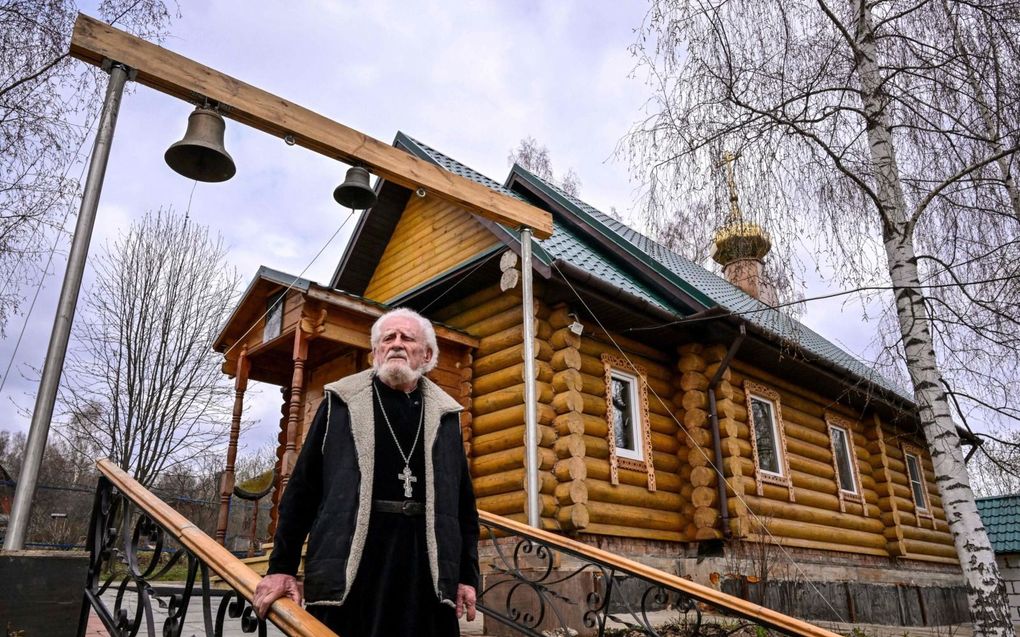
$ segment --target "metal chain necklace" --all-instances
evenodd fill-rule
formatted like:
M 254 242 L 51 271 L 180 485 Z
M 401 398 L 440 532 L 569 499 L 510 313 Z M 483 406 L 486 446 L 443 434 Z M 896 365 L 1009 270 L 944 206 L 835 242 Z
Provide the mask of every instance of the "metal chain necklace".
M 374 393 L 386 424 L 401 457 L 405 463 L 405 467 L 396 477 L 403 482 L 404 494 L 406 498 L 412 497 L 412 483 L 416 483 L 417 479 L 410 470 L 410 459 L 413 454 L 420 436 L 423 427 L 424 415 L 424 405 L 420 410 L 420 416 L 416 434 L 410 450 L 408 454 L 404 453 L 386 412 L 379 392 L 377 389 Z

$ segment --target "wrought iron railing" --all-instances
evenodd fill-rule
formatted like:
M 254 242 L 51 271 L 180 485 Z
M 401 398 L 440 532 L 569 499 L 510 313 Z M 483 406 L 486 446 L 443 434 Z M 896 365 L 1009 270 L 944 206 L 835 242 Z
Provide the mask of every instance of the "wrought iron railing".
M 624 631 L 615 634 L 659 636 L 661 624 L 666 622 L 668 635 L 696 636 L 785 634 L 808 637 L 840 637 L 828 630 L 602 550 L 486 512 L 481 512 L 482 538 L 479 548 L 487 578 L 478 594 L 477 608 L 489 618 L 532 637 L 557 636 L 567 637 L 578 633 L 604 635 L 613 629 Z
M 102 474 L 96 493 L 88 539 L 90 559 L 78 635 L 84 635 L 90 612 L 95 612 L 111 635 L 130 637 L 137 635 L 180 637 L 187 620 L 197 618 L 206 635 L 220 636 L 231 621 L 244 633 L 266 635 L 267 623 L 255 616 L 250 600 L 261 577 L 208 536 L 108 460 L 99 460 L 98 466 Z M 267 618 L 286 635 L 325 636 L 334 634 L 293 601 L 283 598 L 274 603 Z M 153 584 L 178 564 L 187 564 L 184 586 L 161 594 Z M 211 581 L 215 574 L 221 582 L 215 588 Z
M 522 634 L 537 637 L 583 633 L 605 635 L 612 628 L 624 628 L 642 635 L 659 636 L 654 611 L 670 610 L 670 635 L 697 636 L 786 634 L 807 637 L 839 637 L 827 630 L 574 540 L 481 511 L 482 540 L 479 547 L 487 576 L 478 596 L 478 609 L 492 620 Z M 84 635 L 89 614 L 94 611 L 111 635 L 130 637 L 137 635 L 180 637 L 186 620 L 197 621 L 206 635 L 221 635 L 230 621 L 244 633 L 266 635 L 266 622 L 256 617 L 250 601 L 261 576 L 106 459 L 97 463 L 102 475 L 96 493 L 88 541 L 90 557 L 79 635 Z M 275 601 L 267 619 L 287 635 L 329 636 L 334 634 L 288 598 Z M 162 593 L 154 583 L 178 564 L 186 564 L 184 585 Z

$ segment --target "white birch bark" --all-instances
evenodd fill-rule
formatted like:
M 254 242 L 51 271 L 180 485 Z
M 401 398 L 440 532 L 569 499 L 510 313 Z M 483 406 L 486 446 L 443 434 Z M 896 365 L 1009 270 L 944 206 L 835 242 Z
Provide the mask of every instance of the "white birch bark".
M 1000 579 L 994 553 L 978 512 L 965 467 L 959 439 L 939 370 L 916 263 L 912 231 L 897 166 L 894 141 L 884 107 L 885 102 L 878 65 L 869 6 L 861 0 L 851 0 L 859 20 L 854 36 L 857 67 L 876 187 L 883 224 L 883 238 L 895 299 L 897 315 L 909 373 L 921 422 L 933 464 L 938 490 L 963 571 L 976 635 L 991 637 L 1011 637 L 1014 633 L 1009 617 L 1005 588 Z

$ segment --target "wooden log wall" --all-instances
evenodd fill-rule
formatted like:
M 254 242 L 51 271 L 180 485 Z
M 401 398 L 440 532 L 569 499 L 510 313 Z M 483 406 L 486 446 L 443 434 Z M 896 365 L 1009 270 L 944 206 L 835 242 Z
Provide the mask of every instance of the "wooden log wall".
M 771 535 L 788 545 L 882 555 L 886 554 L 883 522 L 879 518 L 878 499 L 869 449 L 860 415 L 828 399 L 754 367 L 740 360 L 731 362 L 732 372 L 729 385 L 731 419 L 726 425 L 750 442 L 751 434 L 745 390 L 748 381 L 763 385 L 778 395 L 789 470 L 789 486 L 763 484 L 761 496 L 757 491 L 754 462 L 749 443 L 732 464 L 740 466 L 742 476 L 733 492 L 743 486 L 743 494 L 730 502 L 730 511 L 746 516 L 741 529 L 750 536 Z M 851 425 L 851 435 L 861 483 L 863 503 L 847 501 L 842 506 L 825 415 L 828 409 Z
M 432 196 L 420 197 L 412 196 L 408 203 L 378 264 L 364 295 L 385 302 L 405 291 L 461 264 L 485 250 L 497 245 L 498 239 L 471 214 L 454 204 Z
M 937 493 L 930 456 L 926 453 L 920 454 L 928 497 L 928 512 L 919 514 L 915 507 L 901 443 L 906 437 L 883 422 L 877 416 L 872 418 L 865 432 L 879 495 L 878 505 L 885 528 L 886 546 L 889 554 L 908 558 L 950 563 L 957 563 L 956 553 L 940 498 Z M 924 448 L 920 440 L 912 437 L 906 439 L 915 447 Z
M 465 438 L 479 508 L 520 521 L 527 521 L 524 461 L 525 424 L 522 297 L 519 289 L 502 292 L 496 284 L 445 307 L 434 315 L 435 319 L 462 330 L 480 339 L 479 346 L 470 359 L 470 372 L 462 372 L 462 381 L 471 385 L 471 395 L 465 402 L 469 408 L 470 426 Z M 536 299 L 536 366 L 538 401 L 540 492 L 542 527 L 558 531 L 554 468 L 556 440 L 552 361 L 553 351 L 549 342 L 553 331 L 549 322 L 549 307 Z M 537 283 L 535 297 L 540 300 L 541 285 Z
M 702 343 L 690 343 L 679 347 L 674 388 L 674 401 L 677 406 L 675 414 L 682 426 L 676 434 L 681 451 L 677 457 L 684 463 L 679 474 L 683 482 L 682 493 L 684 500 L 681 512 L 684 538 L 690 541 L 712 539 L 723 537 L 719 526 L 721 514 L 717 494 L 717 474 L 715 468 L 708 393 L 709 377 L 707 356 L 716 354 L 712 348 L 708 353 Z
M 893 555 L 937 561 L 955 561 L 955 552 L 939 499 L 931 496 L 932 518 L 916 517 L 900 445 L 888 443 L 890 439 L 903 439 L 903 435 L 832 400 L 735 359 L 729 382 L 721 382 L 717 391 L 727 477 L 731 487 L 730 512 L 739 519 L 733 528 L 748 537 L 761 539 L 763 526 L 782 543 L 789 545 L 881 555 Z M 749 380 L 778 392 L 790 472 L 790 488 L 764 483 L 761 496 L 757 492 L 744 387 Z M 826 414 L 838 416 L 850 427 L 863 502 L 840 500 Z M 930 460 L 924 453 L 926 481 L 930 492 L 935 489 Z
M 682 541 L 681 505 L 677 429 L 673 416 L 671 358 L 654 348 L 621 336 L 587 326 L 582 337 L 568 329 L 574 320 L 567 306 L 558 306 L 550 314 L 554 397 L 553 406 L 556 411 L 556 498 L 560 506 L 558 520 L 564 529 L 600 534 L 673 541 Z M 606 413 L 606 392 L 603 353 L 627 360 L 646 372 L 652 457 L 646 460 L 652 463 L 656 489 L 650 490 L 647 472 L 618 467 L 618 484 L 612 484 Z
M 298 433 L 299 447 L 303 446 L 305 438 L 324 395 L 324 385 L 333 382 L 356 372 L 361 368 L 359 364 L 359 352 L 352 352 L 339 356 L 311 369 L 303 400 L 303 419 Z M 317 343 L 313 340 L 310 344 L 310 349 L 314 349 Z

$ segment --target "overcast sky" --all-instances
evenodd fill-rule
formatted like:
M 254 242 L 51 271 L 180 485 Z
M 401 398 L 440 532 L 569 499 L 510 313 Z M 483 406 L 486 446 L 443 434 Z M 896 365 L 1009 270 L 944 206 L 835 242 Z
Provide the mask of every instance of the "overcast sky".
M 649 90 L 630 74 L 634 63 L 627 50 L 648 6 L 640 1 L 466 2 L 433 1 L 201 2 L 181 0 L 181 15 L 164 47 L 318 112 L 389 144 L 401 130 L 501 182 L 509 171 L 507 156 L 523 136 L 533 136 L 549 148 L 558 177 L 572 167 L 582 180 L 581 197 L 602 211 L 614 206 L 626 217 L 633 205 L 637 185 L 628 183 L 626 166 L 613 159 L 614 148 L 640 113 Z M 348 214 L 333 201 L 331 191 L 342 179 L 345 166 L 227 120 L 226 144 L 237 165 L 237 177 L 222 184 L 197 184 L 190 206 L 190 217 L 219 231 L 230 249 L 230 259 L 247 283 L 261 264 L 297 275 L 307 267 L 305 277 L 327 285 L 355 221 L 351 219 L 318 261 L 308 264 Z M 145 212 L 164 206 L 187 209 L 193 183 L 171 172 L 162 159 L 167 146 L 182 136 L 191 106 L 144 87 L 133 87 L 123 100 L 92 245 L 92 255 Z M 35 389 L 28 366 L 41 367 L 65 265 L 61 256 L 46 281 L 0 398 L 0 429 L 27 431 L 29 418 L 18 411 L 32 409 Z M 874 327 L 859 326 L 860 307 L 837 302 L 809 304 L 803 322 L 856 354 L 865 355 L 873 345 Z M 256 447 L 276 437 L 279 392 L 256 384 L 250 393 L 248 417 L 259 423 L 245 434 L 245 446 Z M 0 371 L 8 365 L 24 316 L 12 319 L 0 348 Z M 808 296 L 827 291 L 818 281 L 809 281 Z

